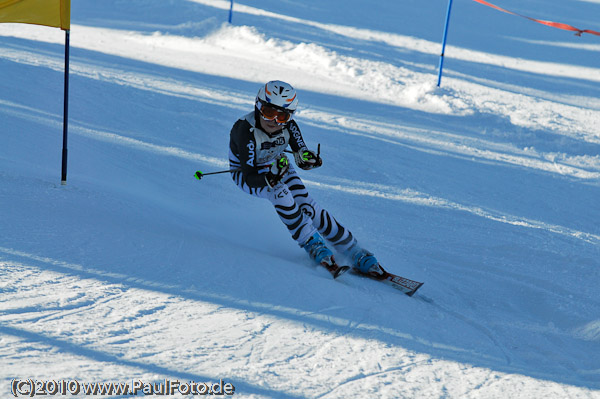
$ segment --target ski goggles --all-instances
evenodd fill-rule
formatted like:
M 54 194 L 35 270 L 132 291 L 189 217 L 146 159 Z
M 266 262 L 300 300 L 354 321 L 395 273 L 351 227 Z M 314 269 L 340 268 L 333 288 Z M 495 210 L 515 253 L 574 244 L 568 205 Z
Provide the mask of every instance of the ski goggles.
M 262 117 L 266 120 L 275 120 L 279 124 L 286 124 L 292 118 L 293 111 L 285 110 L 274 106 L 270 104 L 266 103 L 259 99 L 257 102 L 257 107 Z

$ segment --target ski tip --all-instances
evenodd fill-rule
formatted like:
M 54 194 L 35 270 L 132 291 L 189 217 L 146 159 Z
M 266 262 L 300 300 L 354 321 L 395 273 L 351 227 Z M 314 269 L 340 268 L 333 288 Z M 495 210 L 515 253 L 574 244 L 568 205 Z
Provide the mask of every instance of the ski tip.
M 203 172 L 199 171 L 196 171 L 195 174 L 195 178 L 199 180 L 201 180 L 203 176 Z
M 409 297 L 412 297 L 417 291 L 424 283 L 419 283 L 419 285 L 411 291 L 406 293 Z
M 350 268 L 349 266 L 339 266 L 335 273 L 333 274 L 333 278 L 336 279 L 343 274 L 347 272 Z

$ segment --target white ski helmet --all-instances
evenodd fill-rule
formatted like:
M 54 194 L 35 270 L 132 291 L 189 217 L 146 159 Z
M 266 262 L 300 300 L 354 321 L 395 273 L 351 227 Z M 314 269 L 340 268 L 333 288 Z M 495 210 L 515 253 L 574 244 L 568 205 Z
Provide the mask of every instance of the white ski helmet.
M 260 108 L 259 102 L 265 104 L 270 104 L 280 109 L 288 111 L 292 113 L 296 110 L 298 102 L 297 98 L 296 91 L 291 85 L 285 82 L 276 80 L 268 82 L 259 89 L 256 99 L 257 106 Z

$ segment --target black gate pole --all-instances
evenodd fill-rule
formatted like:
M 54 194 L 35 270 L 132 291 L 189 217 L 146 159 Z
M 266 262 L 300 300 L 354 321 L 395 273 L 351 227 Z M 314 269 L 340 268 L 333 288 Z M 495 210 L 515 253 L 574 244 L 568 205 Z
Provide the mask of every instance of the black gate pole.
M 69 75 L 69 59 L 70 37 L 70 30 L 65 30 L 65 65 L 64 88 L 64 103 L 63 126 L 63 138 L 62 159 L 62 163 L 61 184 L 66 186 L 67 178 L 67 152 L 68 154 L 67 145 L 68 117 L 68 109 Z

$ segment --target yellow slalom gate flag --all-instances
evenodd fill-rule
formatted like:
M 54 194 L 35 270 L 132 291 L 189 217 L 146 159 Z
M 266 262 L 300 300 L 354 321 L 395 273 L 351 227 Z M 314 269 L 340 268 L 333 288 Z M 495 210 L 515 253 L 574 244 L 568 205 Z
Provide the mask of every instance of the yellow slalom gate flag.
M 70 30 L 70 6 L 71 0 L 0 0 L 0 22 L 13 23 L 24 23 L 41 25 L 60 28 L 64 30 Z
M 21 23 L 41 25 L 46 26 L 60 28 L 65 31 L 65 68 L 64 93 L 63 136 L 61 184 L 66 186 L 67 168 L 67 154 L 68 98 L 69 76 L 70 20 L 70 10 L 71 0 L 0 0 L 0 23 Z

